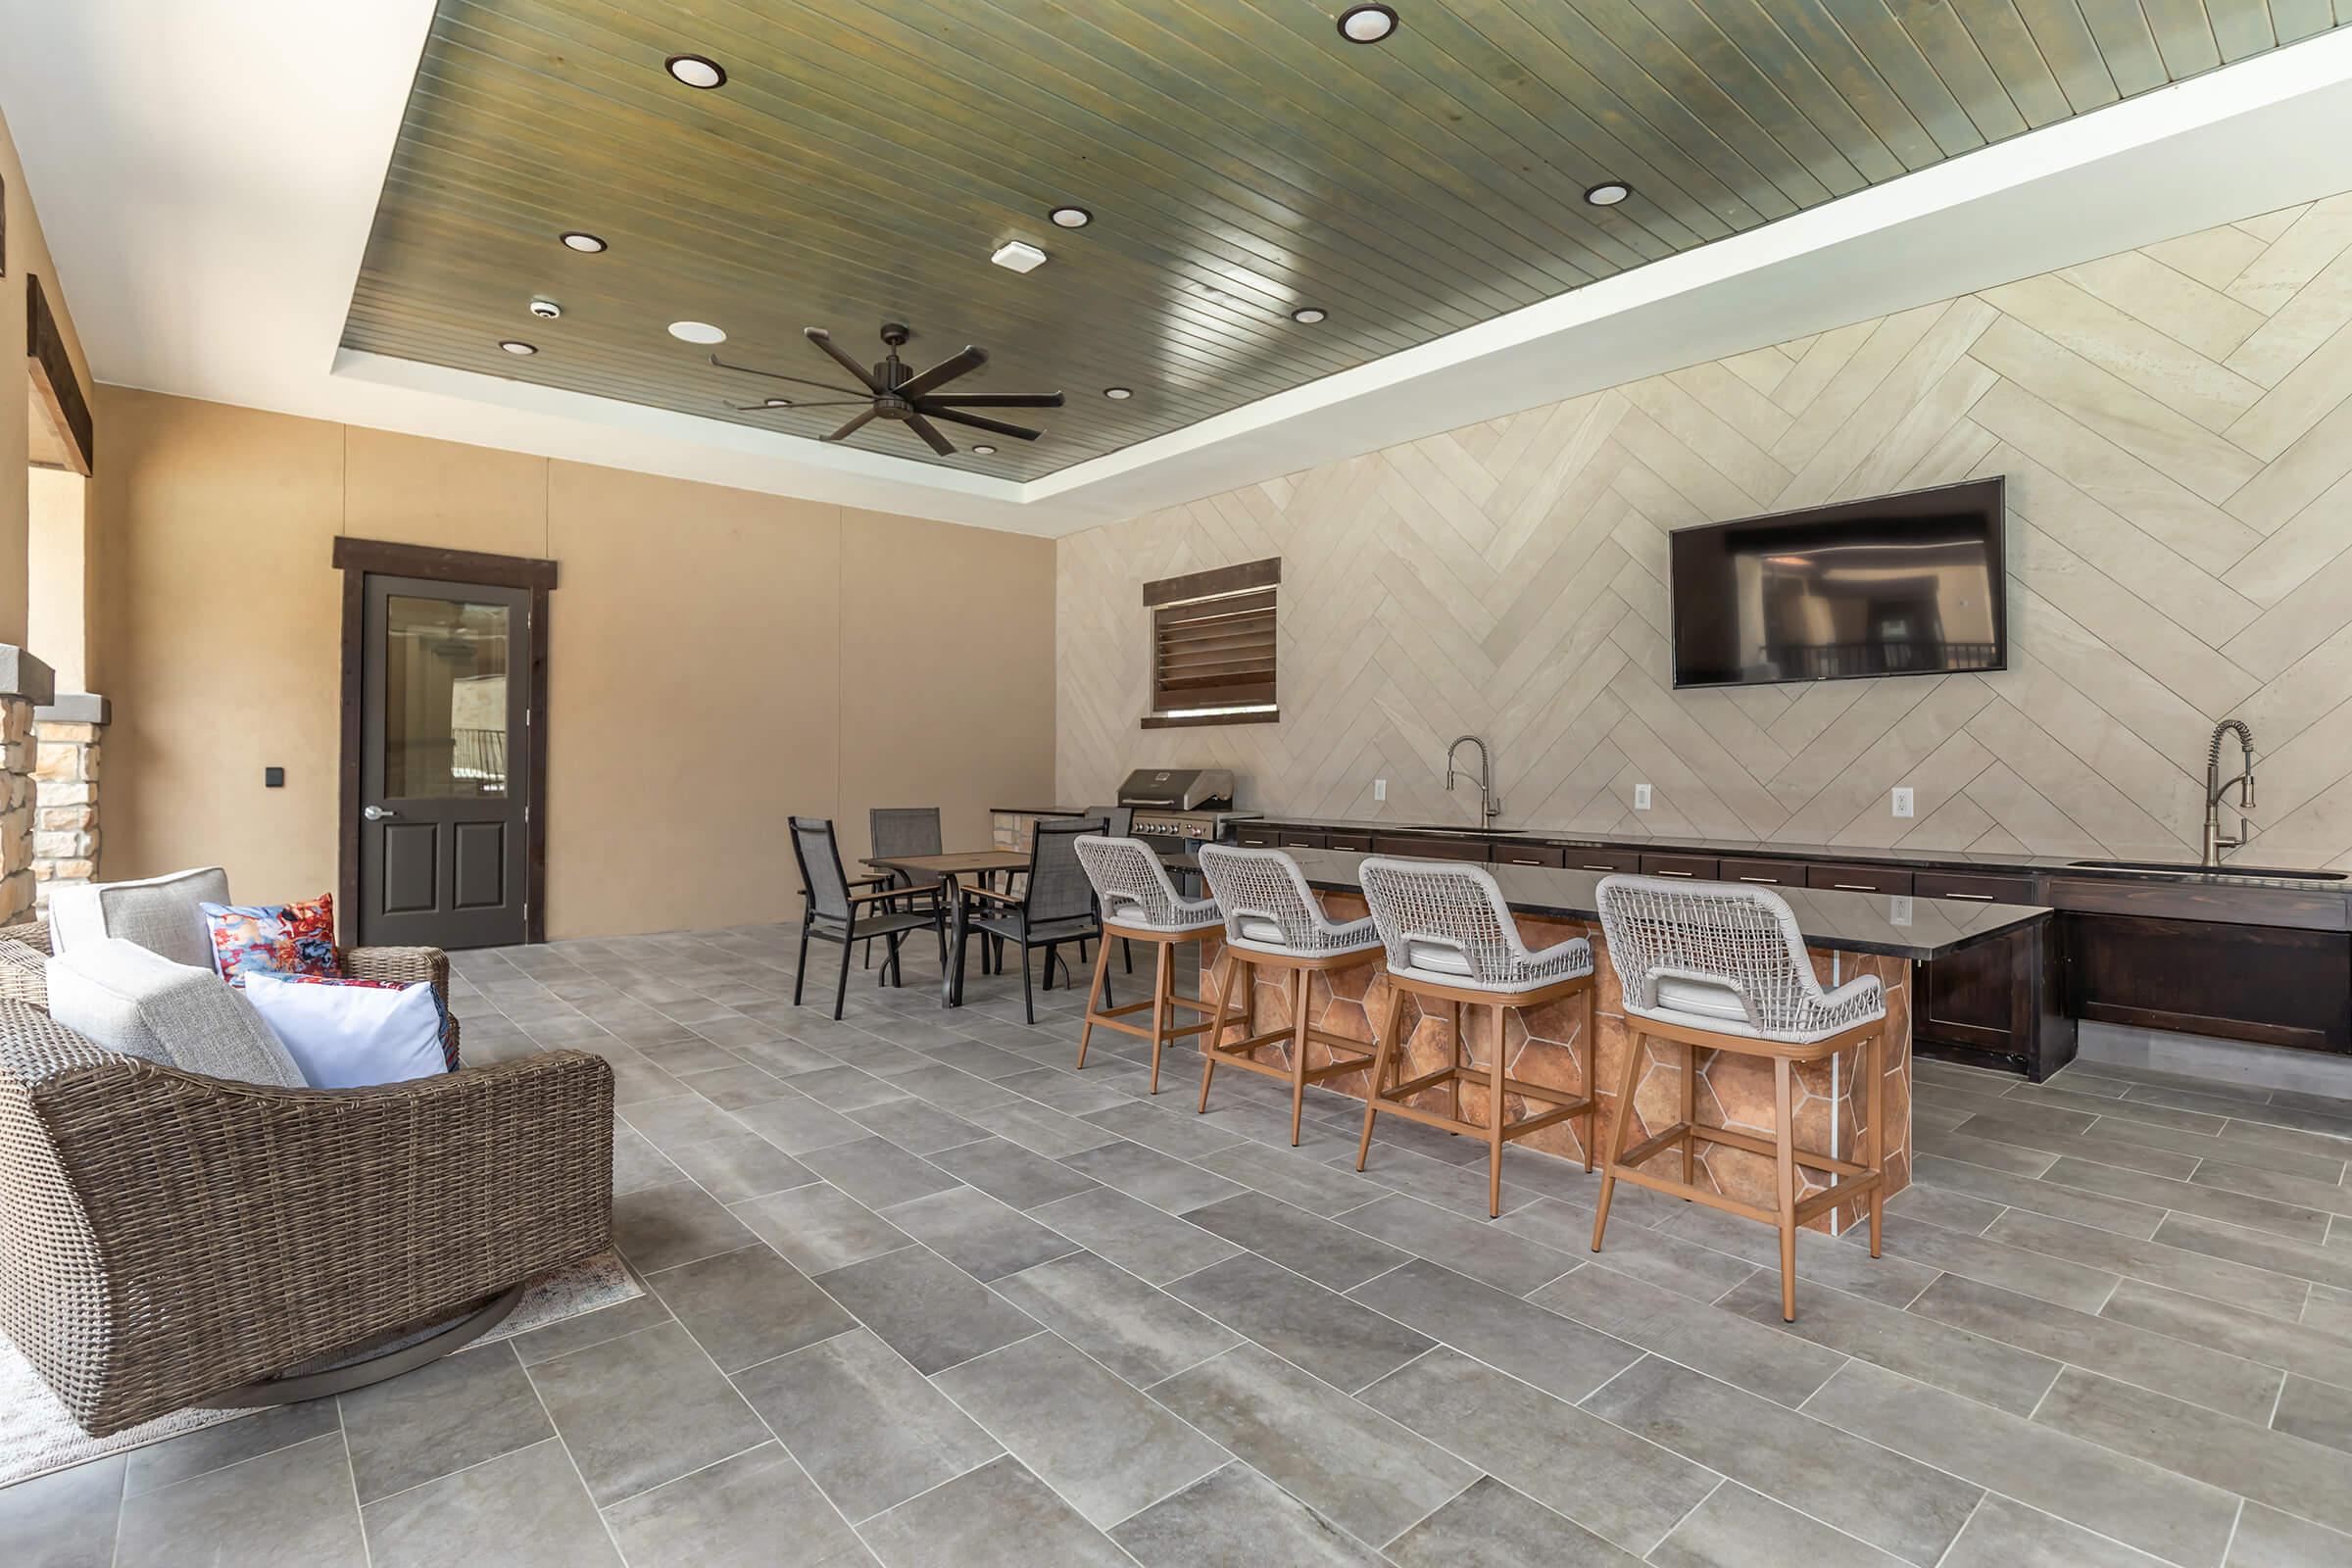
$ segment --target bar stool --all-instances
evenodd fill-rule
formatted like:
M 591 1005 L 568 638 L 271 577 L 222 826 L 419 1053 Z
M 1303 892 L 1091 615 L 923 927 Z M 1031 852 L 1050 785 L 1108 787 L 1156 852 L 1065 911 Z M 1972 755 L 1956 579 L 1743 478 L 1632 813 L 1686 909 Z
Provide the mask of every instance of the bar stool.
M 1083 1069 L 1093 1028 L 1100 1025 L 1152 1041 L 1151 1093 L 1156 1095 L 1163 1048 L 1169 1042 L 1209 1029 L 1217 1009 L 1201 998 L 1179 995 L 1174 988 L 1174 954 L 1179 945 L 1198 945 L 1221 930 L 1221 917 L 1214 902 L 1187 900 L 1178 895 L 1156 854 L 1141 839 L 1086 834 L 1073 841 L 1078 858 L 1095 890 L 1101 912 L 1102 940 L 1096 956 L 1076 1066 Z M 1113 938 L 1125 943 L 1148 943 L 1156 949 L 1153 988 L 1150 998 L 1114 1007 L 1101 1006 L 1108 988 L 1107 966 Z M 1200 1013 L 1203 1021 L 1178 1026 L 1171 1022 L 1176 1006 Z M 1149 1029 L 1125 1021 L 1129 1015 L 1149 1009 L 1152 1017 Z
M 1370 1085 L 1356 1169 L 1364 1168 L 1377 1116 L 1396 1115 L 1488 1143 L 1491 1216 L 1499 1216 L 1503 1145 L 1576 1116 L 1585 1118 L 1586 1170 L 1592 1169 L 1594 1123 L 1593 957 L 1589 940 L 1578 936 L 1534 953 L 1525 947 L 1494 877 L 1476 865 L 1376 857 L 1363 861 L 1359 873 L 1363 893 L 1386 950 L 1391 999 Z M 1582 1095 L 1507 1076 L 1505 1011 L 1540 1006 L 1581 994 L 1586 998 Z M 1450 1065 L 1397 1084 L 1391 1081 L 1404 1061 L 1399 1030 L 1405 997 L 1446 1004 L 1452 1016 L 1453 1060 Z M 1466 1062 L 1461 1008 L 1466 1004 L 1492 1007 L 1494 1046 L 1492 1066 L 1481 1070 Z M 1490 1102 L 1484 1127 L 1462 1119 L 1461 1085 L 1487 1088 Z M 1406 1102 L 1409 1097 L 1442 1084 L 1451 1087 L 1453 1106 L 1450 1116 Z M 1507 1122 L 1504 1115 L 1506 1093 L 1548 1107 Z
M 1777 1226 L 1780 1240 L 1784 1319 L 1794 1321 L 1796 1229 L 1841 1201 L 1868 1196 L 1871 1256 L 1880 1256 L 1884 1199 L 1883 1136 L 1886 1001 L 1878 977 L 1863 975 L 1824 993 L 1788 902 L 1766 889 L 1613 875 L 1602 878 L 1595 891 L 1609 955 L 1621 981 L 1629 1039 L 1610 1152 L 1604 1162 L 1592 1249 L 1600 1251 L 1614 1185 L 1620 1179 Z M 1867 1117 L 1859 1164 L 1793 1146 L 1795 1065 L 1824 1059 L 1865 1044 Z M 1774 1069 L 1775 1130 L 1771 1139 L 1696 1122 L 1696 1051 L 1703 1049 L 1771 1059 Z M 1625 1144 L 1646 1038 L 1678 1041 L 1683 1047 L 1680 1119 L 1629 1150 Z M 1775 1204 L 1767 1208 L 1698 1186 L 1695 1146 L 1701 1142 L 1742 1150 L 1775 1161 Z M 1659 1152 L 1680 1146 L 1684 1172 L 1680 1181 L 1636 1168 Z M 1795 1195 L 1795 1168 L 1800 1165 L 1841 1178 L 1799 1202 Z
M 1220 1063 L 1288 1081 L 1292 1091 L 1292 1143 L 1298 1145 L 1305 1085 L 1365 1067 L 1375 1054 L 1371 1045 L 1314 1027 L 1309 1016 L 1310 976 L 1364 964 L 1378 951 L 1378 940 L 1368 917 L 1341 924 L 1327 918 L 1294 859 L 1277 850 L 1204 844 L 1197 854 L 1201 872 L 1222 913 L 1226 940 L 1213 1031 L 1208 1038 L 1198 1112 L 1205 1112 L 1214 1072 Z M 1287 1028 L 1255 1032 L 1254 982 L 1261 967 L 1288 972 L 1291 1021 Z M 1236 990 L 1241 991 L 1243 1039 L 1228 1046 L 1224 1039 Z M 1350 1056 L 1311 1068 L 1305 1062 L 1310 1042 Z M 1289 1046 L 1289 1063 L 1257 1060 L 1255 1052 L 1278 1044 Z

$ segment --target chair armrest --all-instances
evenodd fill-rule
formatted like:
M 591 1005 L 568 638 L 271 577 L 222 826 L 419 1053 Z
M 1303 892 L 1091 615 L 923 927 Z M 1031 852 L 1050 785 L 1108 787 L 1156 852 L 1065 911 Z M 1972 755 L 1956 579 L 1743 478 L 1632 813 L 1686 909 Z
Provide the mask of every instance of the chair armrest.
M 967 884 L 959 886 L 961 894 L 966 897 L 990 901 L 1014 907 L 1021 906 L 1025 899 L 992 889 Z
M 36 919 L 0 928 L 0 942 L 15 942 L 31 949 L 44 956 L 55 956 L 49 924 L 45 919 Z
M 23 1002 L 45 1010 L 47 1006 L 46 970 L 49 959 L 44 953 L 13 940 L 0 938 L 0 998 Z
M 0 1125 L 15 1134 L 0 1168 L 0 1323 L 89 1433 L 100 1436 L 376 1337 L 447 1318 L 519 1282 L 610 1248 L 613 1077 L 607 1061 L 582 1052 L 555 1052 L 393 1085 L 333 1092 L 229 1083 L 101 1051 L 28 1007 L 0 1001 Z
M 849 895 L 849 903 L 853 905 L 900 899 L 919 898 L 927 891 L 896 886 L 886 886 L 863 892 L 854 892 Z

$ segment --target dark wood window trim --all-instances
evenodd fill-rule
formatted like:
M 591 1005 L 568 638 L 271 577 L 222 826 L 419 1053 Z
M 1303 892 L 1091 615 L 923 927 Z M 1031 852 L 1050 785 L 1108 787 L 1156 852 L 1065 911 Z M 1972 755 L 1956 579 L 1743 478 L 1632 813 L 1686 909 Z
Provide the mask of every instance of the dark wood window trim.
M 1145 583 L 1142 596 L 1152 617 L 1152 710 L 1140 722 L 1147 729 L 1278 722 L 1277 621 L 1281 560 L 1269 559 Z
M 354 940 L 358 929 L 364 687 L 365 580 L 369 573 L 529 590 L 528 648 L 532 701 L 527 736 L 525 941 L 545 942 L 546 802 L 549 723 L 548 653 L 550 597 L 559 577 L 554 561 L 407 545 L 338 536 L 333 542 L 331 564 L 344 573 L 341 653 L 341 758 L 339 773 L 338 917 L 345 941 Z
M 93 470 L 95 421 L 37 273 L 26 275 L 26 357 L 31 391 L 36 408 L 59 433 L 68 467 L 87 477 Z

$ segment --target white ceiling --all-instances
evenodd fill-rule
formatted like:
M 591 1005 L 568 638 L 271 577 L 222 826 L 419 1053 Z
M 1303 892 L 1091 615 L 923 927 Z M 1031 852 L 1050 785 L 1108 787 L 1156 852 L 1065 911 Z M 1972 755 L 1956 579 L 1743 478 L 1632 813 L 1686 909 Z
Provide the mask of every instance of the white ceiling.
M 841 446 L 336 348 L 431 8 L 430 0 L 0 0 L 0 98 L 81 340 L 99 380 L 270 410 L 1016 531 L 1056 535 L 1590 390 L 2352 188 L 2352 31 L 2335 31 L 1969 155 L 1734 238 L 1652 265 L 1026 485 L 988 479 Z

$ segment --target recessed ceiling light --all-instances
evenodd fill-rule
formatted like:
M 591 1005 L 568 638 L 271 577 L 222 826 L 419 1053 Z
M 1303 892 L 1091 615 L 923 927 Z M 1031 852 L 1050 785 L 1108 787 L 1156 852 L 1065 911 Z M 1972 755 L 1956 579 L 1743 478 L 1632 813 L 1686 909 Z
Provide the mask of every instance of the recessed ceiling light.
M 1112 386 L 1104 389 L 1102 394 L 1105 398 L 1115 401 L 1125 401 L 1133 396 L 1131 389 L 1123 386 Z
M 984 444 L 977 444 L 969 450 L 976 456 L 986 457 L 995 455 L 998 449 L 994 445 Z
M 1623 202 L 1632 194 L 1631 187 L 1622 181 L 1611 180 L 1595 184 L 1585 191 L 1585 198 L 1590 204 L 1597 206 L 1613 206 Z
M 1302 307 L 1292 311 L 1291 318 L 1294 321 L 1302 324 L 1317 324 L 1326 319 L 1327 313 L 1323 309 L 1314 307 Z
M 1067 229 L 1074 229 L 1086 226 L 1092 220 L 1092 213 L 1083 207 L 1065 205 L 1054 209 L 1050 214 L 1051 220 L 1055 225 Z
M 1022 241 L 1015 240 L 1005 243 L 990 257 L 995 264 L 1020 273 L 1026 273 L 1045 264 L 1049 258 L 1042 249 Z
M 537 350 L 535 346 L 527 342 L 516 340 L 502 340 L 499 345 L 502 350 L 515 356 L 525 357 L 536 354 Z
M 728 78 L 723 68 L 706 57 L 693 54 L 681 54 L 668 57 L 664 64 L 668 74 L 679 82 L 690 87 L 707 90 L 722 86 Z
M 596 235 L 580 231 L 566 231 L 561 235 L 562 244 L 577 252 L 592 254 L 604 252 L 607 248 L 607 242 Z
M 670 323 L 667 329 L 670 335 L 684 342 L 707 345 L 717 344 L 726 341 L 726 333 L 714 325 L 706 322 L 691 320 L 681 320 Z
M 1365 44 L 1383 41 L 1390 37 L 1398 25 L 1397 13 L 1385 4 L 1357 4 L 1349 7 L 1338 17 L 1337 25 L 1341 34 L 1350 42 Z

